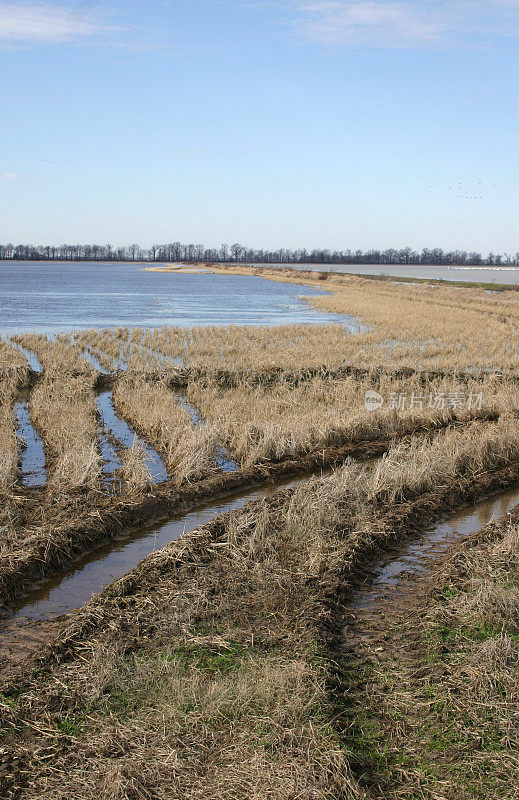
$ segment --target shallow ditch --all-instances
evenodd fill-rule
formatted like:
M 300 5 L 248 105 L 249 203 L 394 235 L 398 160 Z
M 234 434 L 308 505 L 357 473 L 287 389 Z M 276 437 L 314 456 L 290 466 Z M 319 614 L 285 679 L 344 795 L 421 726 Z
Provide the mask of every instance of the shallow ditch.
M 481 529 L 490 522 L 503 516 L 514 508 L 519 502 L 519 486 L 499 493 L 458 509 L 445 519 L 427 528 L 420 536 L 402 544 L 400 547 L 384 553 L 373 565 L 367 582 L 353 593 L 349 606 L 355 610 L 366 609 L 375 605 L 378 601 L 390 598 L 391 593 L 400 590 L 409 577 L 426 573 L 430 570 L 432 561 L 461 539 L 467 537 Z
M 145 345 L 140 345 L 140 356 L 146 358 L 146 354 L 147 354 L 158 362 L 160 368 L 164 369 L 177 366 L 182 363 L 181 359 L 171 357 L 157 350 L 153 350 Z
M 26 358 L 29 364 L 30 369 L 34 372 L 38 373 L 42 373 L 42 367 L 37 356 L 34 352 L 27 349 L 15 341 L 14 342 L 11 338 L 10 343 L 11 345 L 19 350 Z
M 21 482 L 23 486 L 33 488 L 46 486 L 47 477 L 44 445 L 40 436 L 32 424 L 27 399 L 22 397 L 14 404 L 14 414 L 17 426 L 17 434 L 20 445 L 20 460 Z
M 111 391 L 104 391 L 99 394 L 96 400 L 97 408 L 102 421 L 102 429 L 100 433 L 100 441 L 101 449 L 105 463 L 105 468 L 109 464 L 120 462 L 110 437 L 112 437 L 126 447 L 131 448 L 134 442 L 143 447 L 146 457 L 146 463 L 153 480 L 156 483 L 164 482 L 168 477 L 166 468 L 162 460 L 156 451 L 133 431 L 123 418 L 119 417 L 115 412 Z M 111 466 L 105 472 L 113 470 Z
M 231 493 L 217 502 L 201 504 L 188 513 L 173 518 L 167 522 L 137 529 L 124 533 L 77 558 L 67 571 L 56 577 L 44 580 L 11 605 L 11 615 L 2 627 L 2 643 L 0 647 L 0 656 L 7 656 L 8 661 L 19 660 L 38 646 L 43 634 L 60 616 L 83 606 L 91 597 L 113 581 L 121 577 L 152 553 L 227 512 L 272 495 L 282 489 L 296 486 L 310 479 L 306 477 L 285 480 L 261 489 Z M 391 588 L 401 589 L 400 583 L 413 572 L 425 572 L 431 569 L 432 560 L 462 537 L 467 536 L 483 527 L 490 521 L 500 517 L 519 503 L 519 485 L 513 489 L 502 491 L 460 509 L 430 527 L 420 536 L 385 554 L 375 565 L 371 573 L 371 578 L 357 591 L 348 607 L 359 612 L 390 592 Z M 375 466 L 377 459 L 371 459 L 368 463 Z
M 284 481 L 259 489 L 231 494 L 215 503 L 201 504 L 188 513 L 174 517 L 168 522 L 140 528 L 118 537 L 79 557 L 66 572 L 44 581 L 13 604 L 11 621 L 16 625 L 25 619 L 48 620 L 80 607 L 107 585 L 127 573 L 150 554 L 229 511 L 238 509 L 250 502 L 268 497 L 285 488 L 295 487 L 311 479 L 306 476 Z M 398 549 L 385 553 L 373 567 L 370 580 L 353 595 L 350 606 L 355 609 L 367 607 L 399 585 L 402 580 L 411 573 L 427 572 L 432 560 L 462 537 L 468 536 L 504 514 L 519 503 L 519 486 L 499 493 L 458 510 L 447 518 L 431 526 L 419 538 L 415 538 Z M 376 459 L 368 463 L 374 468 Z
M 175 517 L 168 522 L 138 529 L 128 534 L 119 536 L 77 559 L 70 569 L 58 576 L 47 580 L 13 604 L 11 621 L 16 624 L 25 618 L 35 620 L 47 620 L 81 607 L 95 594 L 99 592 L 108 584 L 121 577 L 138 564 L 150 554 L 229 511 L 241 508 L 251 501 L 257 501 L 275 493 L 281 489 L 293 487 L 309 479 L 305 477 L 285 481 L 261 489 L 248 492 L 231 494 L 216 503 L 198 506 L 189 513 Z
M 113 480 L 115 472 L 122 468 L 122 461 L 119 456 L 115 444 L 110 437 L 110 433 L 104 422 L 101 421 L 98 435 L 99 447 L 103 463 L 102 471 L 105 479 L 109 478 Z
M 102 375 L 108 375 L 109 373 L 103 368 L 98 359 L 91 351 L 85 348 L 86 349 L 81 349 L 81 355 L 84 359 L 88 361 L 91 366 L 99 373 Z M 75 344 L 74 342 L 71 343 Z

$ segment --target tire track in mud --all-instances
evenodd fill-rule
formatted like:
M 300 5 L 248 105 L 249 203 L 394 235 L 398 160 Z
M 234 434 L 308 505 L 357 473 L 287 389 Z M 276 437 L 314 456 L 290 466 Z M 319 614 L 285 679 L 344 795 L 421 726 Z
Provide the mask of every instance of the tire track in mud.
M 355 735 L 356 713 L 364 714 L 367 675 L 373 666 L 383 669 L 384 663 L 399 663 L 403 657 L 408 658 L 408 645 L 400 632 L 402 617 L 415 612 L 415 601 L 420 593 L 424 605 L 436 573 L 441 573 L 443 564 L 473 537 L 479 541 L 488 526 L 519 522 L 519 464 L 512 464 L 494 473 L 481 473 L 473 476 L 472 481 L 461 481 L 450 493 L 447 486 L 392 509 L 386 516 L 388 532 L 379 544 L 359 553 L 356 566 L 347 568 L 329 601 L 330 619 L 322 631 L 324 650 L 334 669 L 328 688 L 330 698 L 336 710 L 336 720 L 347 744 Z M 367 797 L 371 797 L 369 779 L 362 766 L 357 776 Z M 426 668 L 426 662 L 421 661 L 414 666 L 420 672 Z
M 429 430 L 419 426 L 404 432 L 397 437 L 370 440 L 320 448 L 302 456 L 286 458 L 278 462 L 270 462 L 232 472 L 222 472 L 192 484 L 177 485 L 170 479 L 159 485 L 151 485 L 146 491 L 115 496 L 96 493 L 95 497 L 84 496 L 80 514 L 74 509 L 72 520 L 54 515 L 53 527 L 46 542 L 41 541 L 41 537 L 32 537 L 30 548 L 0 563 L 0 605 L 7 606 L 36 582 L 52 577 L 68 567 L 77 558 L 125 532 L 170 519 L 173 515 L 189 513 L 196 505 L 213 503 L 232 494 L 248 491 L 300 476 L 315 474 L 339 466 L 348 459 L 366 461 L 383 455 L 392 444 L 418 434 L 432 434 L 449 425 L 441 425 Z M 490 414 L 488 420 L 498 419 L 499 415 Z M 451 427 L 464 427 L 463 422 Z
M 47 482 L 46 457 L 42 438 L 32 422 L 29 404 L 30 386 L 24 385 L 19 388 L 18 396 L 15 401 L 13 409 L 20 456 L 19 460 L 20 482 L 22 486 L 31 489 L 43 488 Z M 11 346 L 19 350 L 25 357 L 29 365 L 29 385 L 31 382 L 31 375 L 40 375 L 42 371 L 42 366 L 36 354 L 13 340 L 9 340 Z
M 329 648 L 329 657 L 333 659 L 334 671 L 329 687 L 329 692 L 346 745 L 353 750 L 352 770 L 366 796 L 381 799 L 387 797 L 386 777 L 403 785 L 407 782 L 404 772 L 396 780 L 393 760 L 397 727 L 406 723 L 398 718 L 405 704 L 411 731 L 415 720 L 418 729 L 426 719 L 414 710 L 431 697 L 423 688 L 432 685 L 443 686 L 443 677 L 437 663 L 429 663 L 424 622 L 438 607 L 439 595 L 445 602 L 444 591 L 458 592 L 457 580 L 463 585 L 468 578 L 466 560 L 470 566 L 471 550 L 481 547 L 491 552 L 496 530 L 519 522 L 519 475 L 513 487 L 464 506 L 399 547 L 383 554 L 365 573 L 363 583 L 355 589 L 342 611 L 342 624 L 338 617 Z M 408 741 L 410 755 L 416 754 L 416 771 L 423 769 L 422 752 L 423 738 L 418 732 L 415 740 L 411 732 Z M 389 751 L 388 765 L 381 784 L 380 755 Z M 435 716 L 435 723 L 441 732 L 447 724 Z M 415 708 L 408 702 L 399 703 L 405 693 L 416 704 Z M 367 730 L 373 740 L 360 747 Z M 478 748 L 474 743 L 474 756 L 478 757 Z
M 122 461 L 119 456 L 114 442 L 118 442 L 129 450 L 135 442 L 141 446 L 146 456 L 146 463 L 154 483 L 164 482 L 168 477 L 166 468 L 160 456 L 143 437 L 139 436 L 120 415 L 116 414 L 113 404 L 112 392 L 104 386 L 113 382 L 113 376 L 102 367 L 96 356 L 87 349 L 80 346 L 71 338 L 70 343 L 79 349 L 81 355 L 98 374 L 96 381 L 98 396 L 96 400 L 97 411 L 101 419 L 98 436 L 99 449 L 103 462 L 103 472 L 106 482 L 113 478 L 115 471 L 122 467 Z M 31 488 L 38 488 L 46 485 L 45 455 L 43 444 L 40 437 L 31 422 L 28 404 L 24 399 L 16 403 L 15 411 L 19 432 L 19 438 L 22 442 L 21 453 L 22 485 Z M 36 354 L 16 342 L 11 343 L 27 358 L 32 374 L 32 383 L 45 373 Z
M 105 545 L 77 560 L 73 567 L 64 574 L 44 582 L 41 586 L 20 599 L 12 608 L 13 614 L 12 620 L 16 623 L 23 619 L 46 620 L 79 608 L 113 581 L 121 577 L 136 566 L 150 554 L 230 511 L 242 508 L 249 503 L 273 496 L 280 490 L 297 486 L 311 478 L 300 478 L 246 493 L 240 493 L 208 506 L 199 506 L 186 514 L 174 517 L 164 524 L 144 527 L 127 536 L 118 537 Z
M 57 529 L 47 542 L 36 540 L 31 553 L 24 553 L 18 561 L 13 558 L 0 563 L 0 597 L 8 608 L 15 600 L 37 582 L 59 574 L 77 559 L 103 545 L 110 547 L 117 536 L 129 536 L 137 530 L 168 521 L 175 515 L 181 517 L 200 507 L 212 507 L 230 497 L 240 498 L 252 491 L 262 489 L 267 493 L 282 483 L 303 476 L 311 476 L 340 465 L 350 458 L 366 461 L 381 456 L 388 448 L 391 442 L 384 440 L 322 450 L 298 459 L 289 459 L 279 463 L 260 466 L 234 472 L 221 473 L 196 483 L 178 487 L 171 481 L 150 487 L 148 492 L 137 495 L 117 497 L 100 496 L 90 508 L 86 496 L 82 517 Z
M 349 603 L 349 608 L 356 611 L 363 609 L 371 609 L 380 603 L 390 603 L 399 595 L 405 594 L 406 590 L 416 577 L 422 576 L 433 569 L 435 561 L 459 542 L 480 530 L 490 522 L 505 516 L 519 504 L 519 485 L 458 509 L 446 518 L 429 527 L 422 533 L 393 550 L 389 550 L 375 561 L 364 584 L 355 590 Z
M 330 609 L 329 621 L 323 623 L 323 641 L 331 658 L 338 663 L 344 658 L 344 617 L 351 614 L 359 595 L 352 594 L 352 587 L 368 574 L 374 574 L 367 565 L 377 552 L 387 552 L 394 539 L 410 538 L 392 560 L 401 564 L 412 550 L 410 531 L 415 531 L 415 536 L 422 532 L 427 521 L 431 524 L 422 535 L 432 546 L 423 554 L 422 569 L 437 555 L 437 545 L 454 544 L 454 535 L 445 536 L 445 513 L 450 523 L 450 534 L 454 533 L 459 519 L 463 522 L 461 535 L 468 535 L 472 530 L 480 527 L 481 513 L 491 518 L 506 508 L 512 508 L 519 500 L 519 462 L 498 470 L 460 479 L 455 487 L 443 487 L 442 492 L 430 491 L 413 501 L 398 503 L 383 516 L 389 523 L 389 529 L 379 534 L 375 533 L 373 540 L 361 543 L 338 584 L 326 588 L 326 603 Z M 221 527 L 229 511 L 245 506 L 256 507 L 266 498 L 270 505 L 279 503 L 279 498 L 306 479 L 299 479 L 271 489 L 239 496 L 227 503 L 220 503 L 178 519 L 161 527 L 146 529 L 148 549 L 139 551 L 144 559 L 139 567 L 125 560 L 116 576 L 110 573 L 111 565 L 104 573 L 113 579 L 123 575 L 131 580 L 131 574 L 146 576 L 147 567 L 146 556 L 191 531 Z M 66 605 L 61 605 L 57 595 L 51 597 L 54 590 L 67 592 L 67 578 L 60 577 L 53 585 L 48 584 L 37 592 L 18 603 L 16 613 L 4 629 L 3 656 L 10 660 L 9 649 L 16 655 L 20 646 L 30 655 L 41 642 L 42 632 L 47 625 L 50 632 L 54 627 L 53 614 L 72 610 Z M 472 509 L 452 512 L 467 499 L 474 500 Z M 25 602 L 31 603 L 29 623 L 23 621 Z M 87 594 L 76 594 L 77 598 L 84 602 L 89 599 Z M 416 561 L 407 560 L 411 568 L 416 568 Z M 39 614 L 45 619 L 42 623 L 36 622 Z M 91 558 L 85 563 L 88 571 Z M 344 592 L 349 599 L 344 602 Z

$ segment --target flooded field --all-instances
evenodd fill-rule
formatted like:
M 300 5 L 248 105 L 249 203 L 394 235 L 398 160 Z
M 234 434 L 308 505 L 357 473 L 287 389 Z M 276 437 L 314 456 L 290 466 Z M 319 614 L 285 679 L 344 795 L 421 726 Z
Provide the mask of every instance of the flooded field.
M 49 314 L 48 334 L 15 332 L 1 339 L 0 447 L 0 719 L 0 787 L 25 800 L 35 800 L 28 785 L 83 798 L 86 779 L 100 797 L 113 797 L 113 746 L 117 746 L 116 794 L 162 797 L 161 776 L 187 796 L 193 784 L 185 769 L 199 773 L 210 752 L 215 764 L 232 765 L 238 787 L 248 786 L 239 770 L 256 758 L 283 787 L 296 760 L 301 775 L 296 796 L 306 796 L 310 772 L 328 797 L 391 797 L 367 784 L 365 764 L 381 784 L 390 774 L 400 781 L 401 738 L 414 742 L 407 773 L 420 788 L 432 773 L 449 722 L 449 751 L 476 753 L 486 772 L 496 767 L 492 755 L 499 746 L 500 764 L 511 764 L 516 747 L 511 737 L 481 748 L 479 730 L 488 738 L 509 726 L 515 657 L 519 499 L 519 351 L 511 334 L 519 319 L 518 293 L 413 285 L 283 271 L 264 279 L 252 274 L 139 274 L 118 315 L 115 288 L 103 285 L 96 301 L 86 270 L 83 288 L 72 281 L 61 295 L 45 289 L 42 314 Z M 141 276 L 176 293 L 159 324 L 153 291 L 139 291 Z M 432 727 L 408 726 L 400 675 L 406 672 L 413 710 L 425 708 Z M 261 773 L 259 796 L 294 797 L 295 792 L 271 792 Z M 73 327 L 67 320 L 75 302 L 80 311 Z M 186 328 L 191 312 L 203 324 Z M 37 313 L 23 321 L 38 330 Z M 257 325 L 263 319 L 292 324 Z M 122 324 L 125 314 L 141 324 Z M 240 324 L 210 325 L 218 319 Z

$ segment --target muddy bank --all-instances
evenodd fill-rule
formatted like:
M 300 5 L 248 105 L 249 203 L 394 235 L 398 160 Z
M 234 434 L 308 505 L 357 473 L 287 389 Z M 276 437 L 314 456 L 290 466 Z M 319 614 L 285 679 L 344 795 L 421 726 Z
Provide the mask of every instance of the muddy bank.
M 359 380 L 371 379 L 375 385 L 381 378 L 406 379 L 418 376 L 424 386 L 434 380 L 451 379 L 466 382 L 473 380 L 484 380 L 492 376 L 514 382 L 519 380 L 519 376 L 514 372 L 509 373 L 495 370 L 467 372 L 459 371 L 429 371 L 410 368 L 393 369 L 380 367 L 363 368 L 352 365 L 348 365 L 335 369 L 330 369 L 325 366 L 300 370 L 294 372 L 281 368 L 276 368 L 261 370 L 231 370 L 218 368 L 214 369 L 191 367 L 167 367 L 162 370 L 148 370 L 137 373 L 151 381 L 158 380 L 166 380 L 171 389 L 184 389 L 192 382 L 207 381 L 215 383 L 223 388 L 235 388 L 245 385 L 252 388 L 274 386 L 280 382 L 295 386 L 316 378 L 333 381 L 345 380 L 352 377 Z
M 97 391 L 106 391 L 112 389 L 117 375 L 116 373 L 97 373 L 94 380 L 93 387 Z M 45 374 L 45 371 L 37 371 L 33 369 L 28 369 L 28 376 L 26 384 L 27 388 L 33 388 L 39 380 L 43 378 Z M 62 373 L 63 380 L 70 378 L 75 378 L 83 376 L 87 373 L 83 371 L 69 371 L 71 370 Z

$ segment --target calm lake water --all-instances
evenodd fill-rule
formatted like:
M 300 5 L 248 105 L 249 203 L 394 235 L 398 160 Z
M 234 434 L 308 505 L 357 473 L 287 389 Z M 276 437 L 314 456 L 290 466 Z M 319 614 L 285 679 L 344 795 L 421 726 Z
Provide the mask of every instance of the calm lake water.
M 236 324 L 258 325 L 263 324 L 349 322 L 347 317 L 322 313 L 313 310 L 299 297 L 326 293 L 308 287 L 279 283 L 253 277 L 228 275 L 159 273 L 142 271 L 142 265 L 124 264 L 29 262 L 0 262 L 0 335 L 6 336 L 18 332 L 43 332 L 51 334 L 83 328 L 125 325 L 146 327 Z

